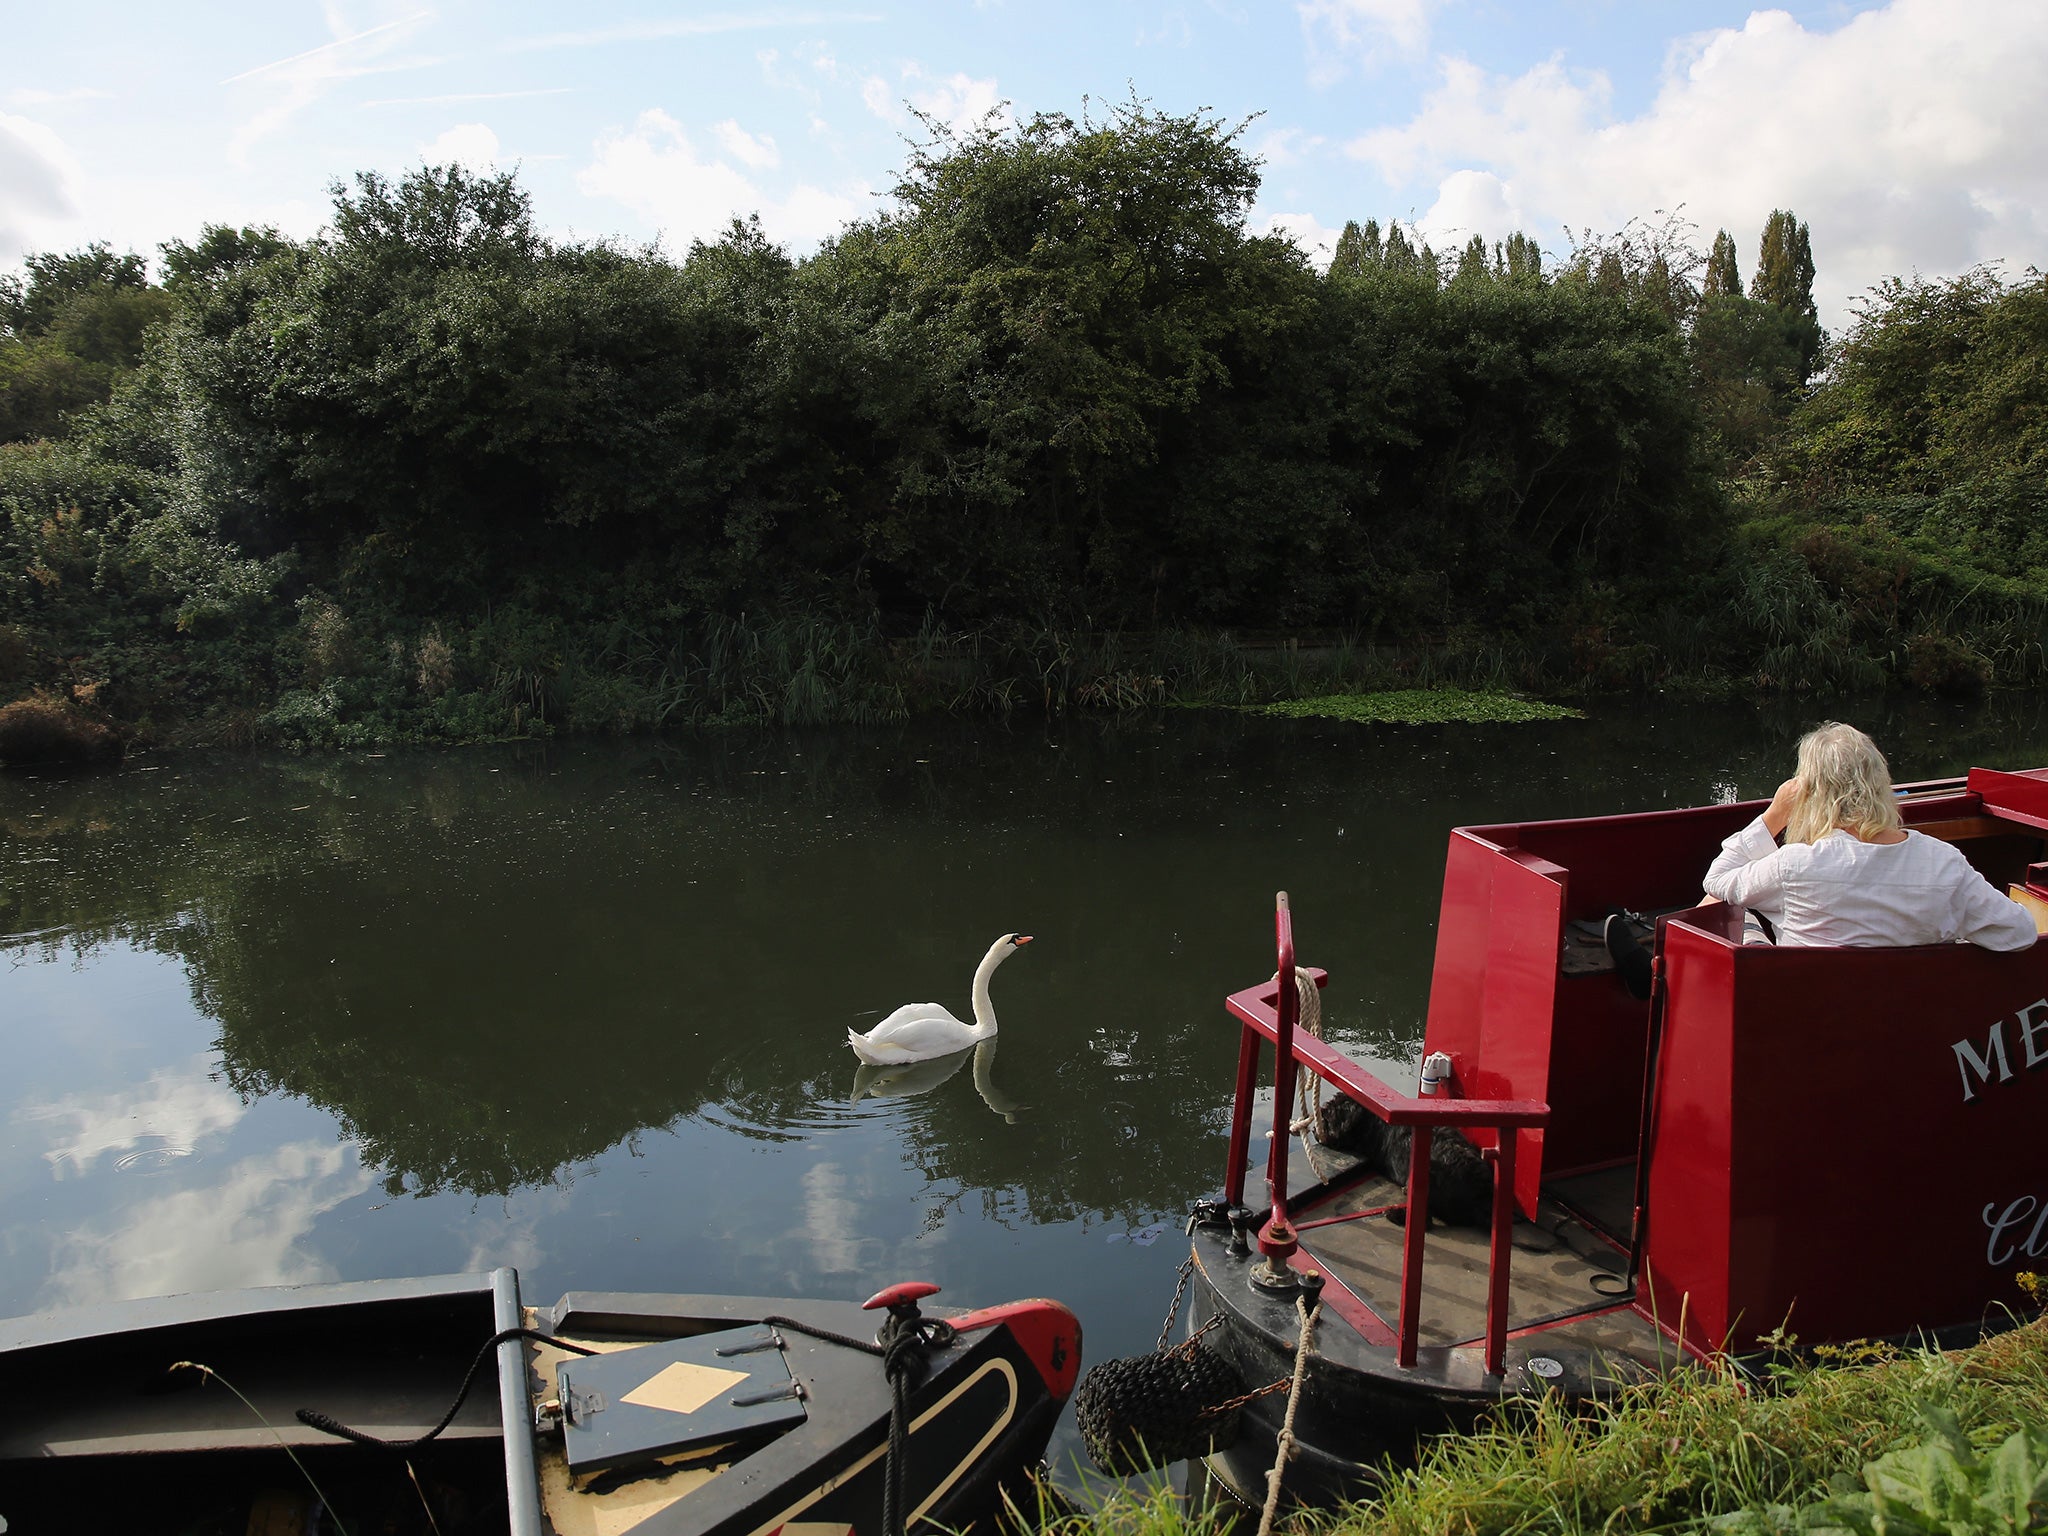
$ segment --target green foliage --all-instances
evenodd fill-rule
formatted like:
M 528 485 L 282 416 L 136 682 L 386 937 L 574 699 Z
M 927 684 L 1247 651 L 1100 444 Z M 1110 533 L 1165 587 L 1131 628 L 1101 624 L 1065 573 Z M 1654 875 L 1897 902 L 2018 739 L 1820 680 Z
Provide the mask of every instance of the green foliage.
M 1838 1473 L 1836 1494 L 1822 1502 L 1802 1507 L 1775 1504 L 1714 1519 L 1709 1529 L 1727 1536 L 1791 1536 L 1798 1532 L 1839 1536 L 2036 1536 L 2048 1532 L 2048 1436 L 2022 1426 L 1987 1455 L 1980 1455 L 1950 1410 L 1931 1404 L 1917 1405 L 1929 1435 L 1922 1444 L 1892 1451 L 1864 1466 L 1860 1491 Z
M 1702 278 L 1700 292 L 1702 300 L 1738 298 L 1742 292 L 1737 250 L 1732 236 L 1725 229 L 1717 231 Z
M 0 334 L 19 338 L 46 334 L 73 300 L 110 291 L 141 290 L 148 286 L 143 258 L 131 252 L 117 256 L 103 241 L 70 253 L 32 253 L 24 259 L 24 275 L 0 277 Z
M 1750 299 L 1776 310 L 1797 348 L 1796 384 L 1802 388 L 1818 366 L 1824 339 L 1811 289 L 1816 272 L 1808 227 L 1786 209 L 1772 212 L 1761 235 L 1759 263 L 1750 285 Z
M 164 286 L 174 293 L 212 286 L 234 273 L 253 267 L 293 250 L 293 245 L 272 226 L 247 226 L 240 229 L 210 224 L 203 227 L 201 238 L 192 244 L 172 239 L 160 248 L 164 273 Z
M 2032 1530 L 2008 1522 L 2027 1489 L 2038 1489 L 2042 1424 L 2048 1424 L 2048 1336 L 2037 1322 L 1961 1352 L 1827 1351 L 1817 1364 L 1776 1366 L 1764 1384 L 1726 1363 L 1675 1372 L 1578 1411 L 1547 1395 L 1533 1403 L 1509 1404 L 1474 1436 L 1436 1440 L 1415 1468 L 1390 1475 L 1382 1501 L 1349 1511 L 1334 1528 L 1358 1536 L 1419 1536 L 1452 1530 L 1487 1536 L 1534 1531 L 1611 1533 L 1732 1529 L 1759 1536 L 1806 1529 L 1788 1511 L 1825 1496 L 1839 1478 L 1865 1477 L 1867 1522 L 1831 1527 L 1872 1532 Z M 1957 1437 L 1934 1436 L 1941 1449 L 1922 1454 L 1900 1444 L 1930 1413 Z M 1920 1525 L 1935 1504 L 1959 1513 L 1966 1495 L 1992 1522 Z M 1978 1462 L 1982 1447 L 2015 1444 Z M 1838 1521 L 1857 1506 L 1829 1505 Z
M 146 330 L 169 315 L 173 303 L 166 293 L 148 285 L 140 256 L 116 256 L 102 243 L 67 255 L 44 254 L 27 257 L 25 277 L 0 278 L 0 442 L 59 435 L 71 413 L 108 397 L 117 378 L 139 362 Z
M 1473 692 L 1455 689 L 1411 690 L 1333 695 L 1286 700 L 1248 708 L 1253 712 L 1295 718 L 1324 718 L 1363 723 L 1424 724 L 1455 723 L 1500 723 L 1583 718 L 1582 711 L 1498 692 Z

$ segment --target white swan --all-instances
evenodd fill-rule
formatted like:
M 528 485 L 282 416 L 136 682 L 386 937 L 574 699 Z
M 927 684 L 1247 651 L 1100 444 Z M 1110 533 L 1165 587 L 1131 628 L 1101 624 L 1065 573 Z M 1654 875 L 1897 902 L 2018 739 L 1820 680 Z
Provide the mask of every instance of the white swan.
M 1031 935 L 1005 934 L 994 942 L 978 966 L 973 979 L 972 1004 L 976 1022 L 972 1026 L 961 1021 L 941 1005 L 930 1003 L 909 1004 L 896 1010 L 864 1035 L 848 1030 L 848 1042 L 860 1060 L 870 1065 L 883 1066 L 925 1060 L 961 1051 L 995 1035 L 998 1026 L 987 989 L 996 967 L 1032 939 Z

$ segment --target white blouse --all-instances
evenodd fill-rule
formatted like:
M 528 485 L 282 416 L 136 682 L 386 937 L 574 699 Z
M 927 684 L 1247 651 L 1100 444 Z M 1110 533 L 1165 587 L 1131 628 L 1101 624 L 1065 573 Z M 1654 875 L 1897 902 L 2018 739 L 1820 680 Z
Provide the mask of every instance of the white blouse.
M 2037 929 L 2028 911 L 1993 887 L 1953 845 L 1910 830 L 1902 843 L 1867 843 L 1846 832 L 1831 833 L 1815 843 L 1778 846 L 1761 816 L 1724 841 L 1703 882 L 1707 893 L 1735 906 L 1754 909 L 1773 920 L 1780 946 L 1891 946 L 1967 941 L 1998 951 L 2022 951 L 2036 942 Z

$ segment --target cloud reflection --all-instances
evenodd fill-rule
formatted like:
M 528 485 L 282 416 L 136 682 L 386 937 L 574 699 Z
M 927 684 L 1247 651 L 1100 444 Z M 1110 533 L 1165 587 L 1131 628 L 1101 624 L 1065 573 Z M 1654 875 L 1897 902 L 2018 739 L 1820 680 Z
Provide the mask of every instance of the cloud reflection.
M 53 1242 L 49 1279 L 39 1306 L 80 1306 L 114 1300 L 222 1288 L 315 1282 L 336 1278 L 331 1265 L 299 1245 L 320 1216 L 371 1188 L 373 1180 L 346 1146 L 301 1141 L 235 1162 L 215 1184 L 163 1193 L 158 1182 L 136 1187 L 147 1196 L 100 1222 L 83 1224 Z
M 58 1179 L 90 1173 L 102 1156 L 112 1156 L 117 1167 L 138 1151 L 176 1158 L 197 1151 L 204 1140 L 227 1134 L 241 1119 L 249 1107 L 230 1089 L 209 1075 L 209 1057 L 202 1055 L 176 1066 L 160 1068 L 143 1082 L 112 1092 L 72 1094 L 45 1104 L 27 1104 L 15 1111 L 15 1122 L 50 1127 L 53 1134 L 42 1155 Z

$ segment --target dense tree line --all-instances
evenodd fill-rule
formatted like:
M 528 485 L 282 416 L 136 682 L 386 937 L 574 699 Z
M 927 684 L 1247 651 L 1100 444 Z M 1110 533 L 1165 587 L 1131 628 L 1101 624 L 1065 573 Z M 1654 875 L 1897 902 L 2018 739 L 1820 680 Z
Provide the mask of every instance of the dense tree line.
M 1400 226 L 1349 225 L 1321 275 L 1289 241 L 1248 231 L 1258 169 L 1228 125 L 1130 104 L 1102 122 L 1052 115 L 935 138 L 910 155 L 892 205 L 795 262 L 746 222 L 686 255 L 547 239 L 515 179 L 442 167 L 337 186 L 331 225 L 311 242 L 218 227 L 162 251 L 162 283 L 106 247 L 32 259 L 0 292 L 0 588 L 0 682 L 160 726 L 181 715 L 293 740 L 480 734 L 546 719 L 575 726 L 902 710 L 943 674 L 1004 703 L 1020 679 L 1087 703 L 1148 696 L 1156 654 L 1074 670 L 1073 647 L 1111 636 L 1311 630 L 1510 665 L 1526 683 L 1619 683 L 1778 656 L 1768 681 L 1829 680 L 1829 665 L 1785 667 L 1783 612 L 1846 612 L 1840 574 L 1785 530 L 1826 526 L 1844 495 L 1926 498 L 1914 536 L 1972 538 L 2025 599 L 2040 466 L 2027 441 L 2040 391 L 2039 280 L 1884 289 L 1825 374 L 1809 233 L 1788 211 L 1772 214 L 1747 293 L 1726 232 L 1703 261 L 1666 229 L 1588 240 L 1554 264 L 1524 235 L 1441 258 Z M 1957 512 L 1953 477 L 1965 463 L 1975 490 Z M 1758 588 L 1757 549 L 1784 581 Z

